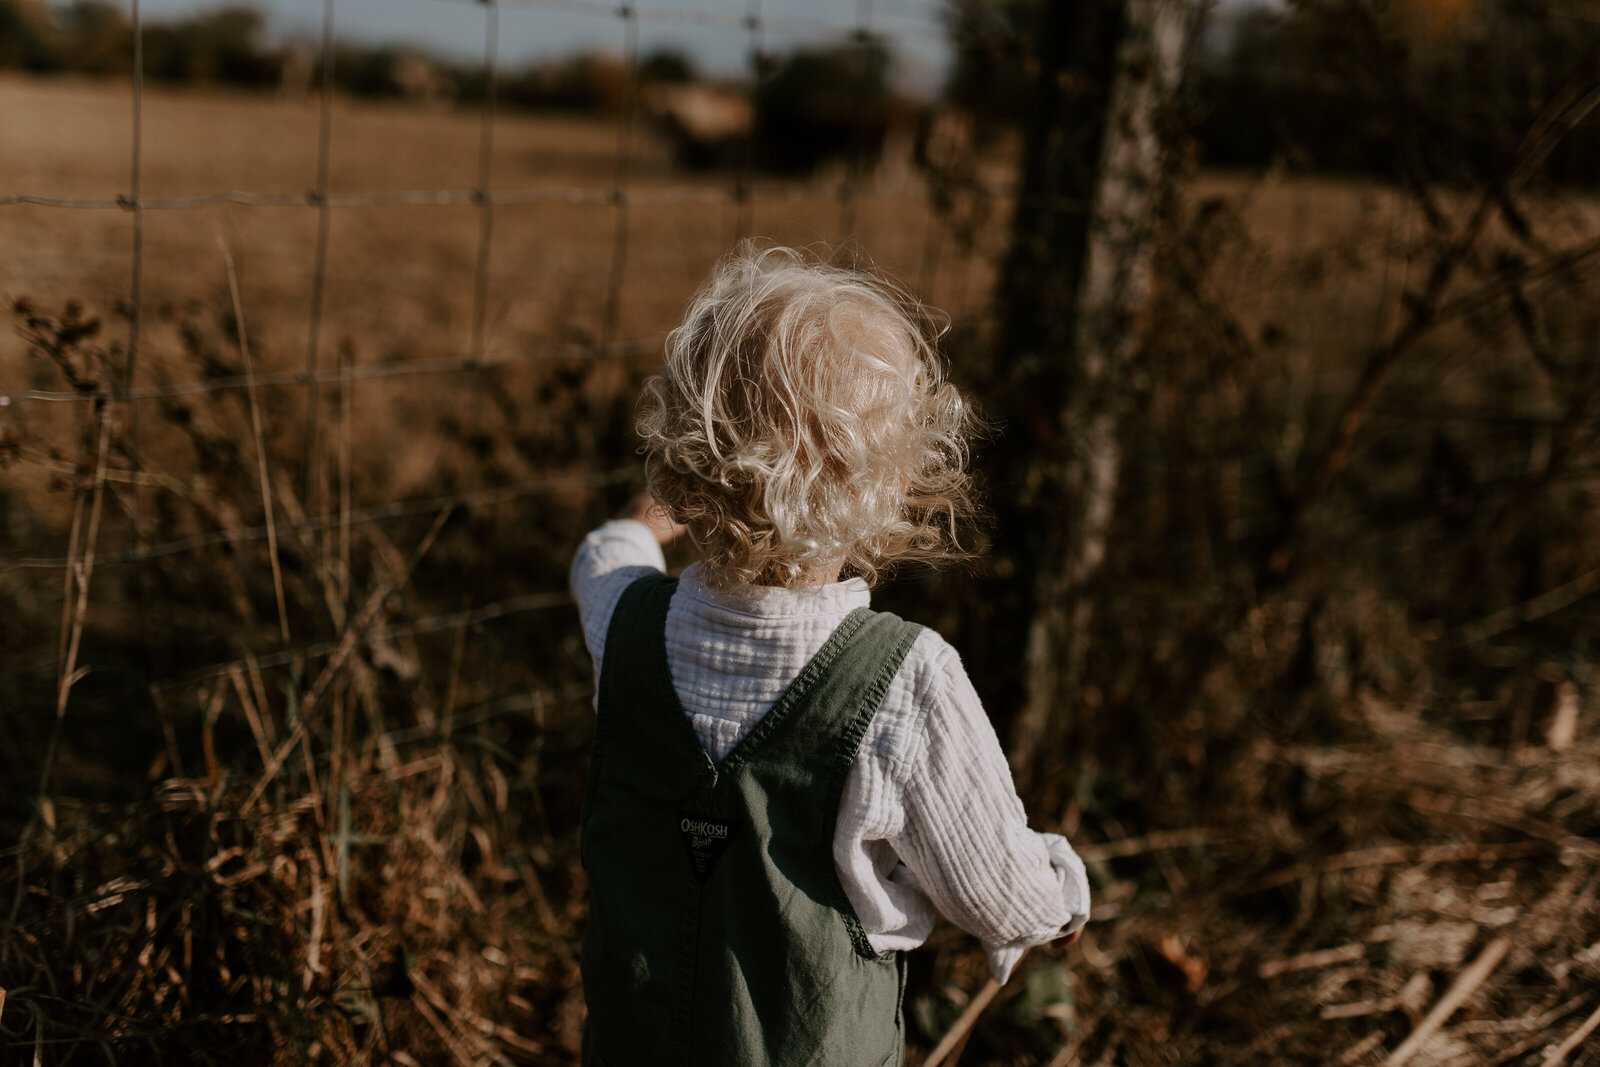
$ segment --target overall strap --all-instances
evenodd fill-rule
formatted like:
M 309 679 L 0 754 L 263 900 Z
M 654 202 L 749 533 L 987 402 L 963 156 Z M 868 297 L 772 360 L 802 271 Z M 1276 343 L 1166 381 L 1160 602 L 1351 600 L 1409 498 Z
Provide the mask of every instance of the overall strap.
M 869 726 L 922 628 L 890 614 L 860 608 L 849 615 L 775 704 L 717 768 L 719 779 L 742 778 L 748 773 L 760 779 L 769 806 L 763 805 L 773 833 L 814 857 L 806 866 L 807 892 L 842 918 L 853 950 L 865 960 L 877 957 L 838 877 L 831 855 L 838 811 L 846 781 Z
M 699 889 L 699 914 L 715 933 L 697 938 L 690 1063 L 695 1067 L 869 1067 L 899 1063 L 903 1045 L 903 959 L 875 952 L 842 886 L 833 854 L 841 796 L 862 740 L 921 628 L 862 608 L 848 616 L 759 723 L 719 765 L 711 814 L 738 826 L 716 870 Z
M 843 762 L 840 770 L 847 772 L 871 720 L 921 629 L 888 613 L 879 613 L 863 607 L 850 612 L 772 707 L 718 767 L 728 774 L 763 750 L 780 747 L 813 757 L 826 750 L 832 763 Z
M 632 744 L 671 758 L 661 761 L 689 782 L 714 774 L 708 756 L 683 713 L 673 686 L 665 648 L 665 620 L 678 580 L 660 572 L 635 579 L 623 592 L 613 612 L 608 629 L 598 688 L 598 718 L 591 756 L 583 821 L 586 827 L 604 761 L 617 738 L 626 736 Z
M 641 696 L 660 696 L 673 692 L 664 641 L 665 622 L 671 598 L 677 586 L 677 579 L 658 572 L 639 577 L 624 590 L 613 611 L 608 628 L 600 682 L 600 698 L 603 706 L 609 693 L 612 697 Z

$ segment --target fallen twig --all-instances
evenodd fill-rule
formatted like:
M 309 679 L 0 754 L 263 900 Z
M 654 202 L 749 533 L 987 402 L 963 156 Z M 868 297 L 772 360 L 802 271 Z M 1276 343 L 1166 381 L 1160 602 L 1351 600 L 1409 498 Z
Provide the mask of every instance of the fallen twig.
M 236 664 L 229 667 L 227 676 L 233 687 L 245 715 L 263 765 L 267 764 L 271 759 L 271 748 L 261 716 L 257 709 L 255 699 L 246 684 L 242 669 Z
M 1566 608 L 1600 589 L 1600 567 L 1520 603 L 1500 610 L 1461 627 L 1457 635 L 1458 645 L 1470 645 L 1498 635 L 1524 623 L 1534 621 Z
M 423 1017 L 433 1029 L 460 1067 L 476 1067 L 479 1061 L 470 1051 L 464 1048 L 457 1036 L 425 998 L 421 992 L 422 984 L 417 981 L 418 976 L 412 976 L 413 982 L 417 984 L 419 992 L 411 998 L 410 1003 Z
M 481 1058 L 470 1056 L 472 1050 L 465 1047 L 466 1041 L 475 1045 L 479 1057 L 487 1054 L 497 1060 L 484 1037 L 493 1035 L 493 1026 L 473 1025 L 481 1020 L 463 1018 L 462 1013 L 418 970 L 409 975 L 417 991 L 411 1001 L 435 1028 L 452 1052 L 466 1064 L 475 1065 L 482 1062 Z
M 1463 971 L 1445 994 L 1405 1040 L 1384 1060 L 1384 1067 L 1399 1067 L 1410 1059 L 1460 1006 L 1489 976 L 1504 958 L 1511 945 L 1510 937 L 1501 937 L 1490 943 L 1476 959 Z
M 1600 1026 L 1600 1005 L 1584 1020 L 1584 1022 L 1556 1047 L 1552 1048 L 1542 1061 L 1541 1067 L 1552 1067 L 1560 1063 L 1592 1033 Z
M 1398 1003 L 1395 997 L 1375 998 L 1323 1006 L 1317 1016 L 1326 1021 L 1351 1019 L 1386 1013 L 1394 1009 Z
M 1523 833 L 1536 841 L 1594 859 L 1600 859 L 1600 844 L 1589 838 L 1572 832 L 1564 826 L 1549 821 L 1530 818 L 1513 805 L 1473 797 L 1457 796 L 1446 797 L 1446 803 L 1435 805 L 1424 802 L 1421 796 L 1408 797 L 1408 804 L 1417 811 L 1435 815 L 1454 816 L 1491 823 Z
M 1100 860 L 1127 857 L 1195 845 L 1211 844 L 1223 839 L 1226 831 L 1212 828 L 1197 828 L 1184 830 L 1165 831 L 1100 843 L 1092 843 L 1075 846 L 1077 854 L 1085 860 Z
M 1299 863 L 1267 875 L 1254 886 L 1258 890 L 1272 889 L 1315 875 L 1368 867 L 1410 863 L 1425 864 L 1474 860 L 1495 861 L 1515 858 L 1547 851 L 1552 847 L 1552 842 L 1541 840 L 1490 844 L 1461 843 L 1426 846 L 1396 845 L 1357 850 L 1328 857 L 1322 860 Z
M 973 997 L 960 1016 L 935 1047 L 923 1063 L 923 1067 L 937 1067 L 969 1032 L 978 1018 L 999 991 L 1001 984 L 991 977 L 980 991 Z
M 1380 1028 L 1371 1033 L 1365 1038 L 1349 1048 L 1340 1058 L 1338 1062 L 1342 1065 L 1354 1064 L 1383 1042 L 1385 1034 Z
M 1258 973 L 1261 978 L 1269 978 L 1293 971 L 1313 969 L 1361 960 L 1367 951 L 1367 944 L 1359 942 L 1353 942 L 1347 944 L 1325 949 L 1312 951 L 1283 959 L 1269 961 L 1260 965 Z
M 1078 1061 L 1078 1051 L 1115 1006 L 1117 999 L 1113 993 L 1083 1025 L 1070 1041 L 1057 1051 L 1045 1067 L 1068 1067 Z

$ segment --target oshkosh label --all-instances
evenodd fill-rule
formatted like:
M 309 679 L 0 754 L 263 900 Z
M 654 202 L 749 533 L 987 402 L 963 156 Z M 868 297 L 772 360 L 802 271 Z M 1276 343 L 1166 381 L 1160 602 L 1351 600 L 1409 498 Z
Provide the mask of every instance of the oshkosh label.
M 699 883 L 704 884 L 728 845 L 736 828 L 735 822 L 692 813 L 680 812 L 678 826 L 684 841 L 691 867 Z

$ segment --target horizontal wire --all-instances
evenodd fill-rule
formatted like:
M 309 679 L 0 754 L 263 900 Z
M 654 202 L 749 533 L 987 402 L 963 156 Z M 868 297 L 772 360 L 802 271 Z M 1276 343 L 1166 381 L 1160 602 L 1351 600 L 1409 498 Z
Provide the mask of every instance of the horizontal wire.
M 565 591 L 521 595 L 465 611 L 432 616 L 392 625 L 373 627 L 363 632 L 361 643 L 459 629 L 515 614 L 571 605 L 574 598 Z M 302 660 L 321 659 L 332 655 L 343 645 L 341 639 L 313 643 L 249 658 L 241 658 L 213 664 L 179 678 L 152 683 L 152 689 L 159 692 L 178 688 L 225 675 L 236 669 L 280 667 Z
M 486 191 L 475 189 L 398 190 L 385 192 L 320 194 L 314 191 L 274 193 L 236 191 L 169 197 L 57 197 L 26 193 L 0 196 L 0 207 L 22 205 L 80 209 L 183 210 L 228 205 L 274 207 L 328 207 L 466 206 L 517 206 L 551 203 L 604 206 L 618 203 L 619 193 L 611 187 L 543 186 Z M 655 188 L 637 188 L 620 195 L 630 206 L 716 205 L 738 199 L 738 192 L 730 188 L 692 186 L 667 186 Z M 831 199 L 832 192 L 797 183 L 767 193 L 779 202 Z
M 434 512 L 446 506 L 489 506 L 539 495 L 581 488 L 601 488 L 624 484 L 639 477 L 639 468 L 631 465 L 594 474 L 533 479 L 506 486 L 424 498 L 395 501 L 353 509 L 345 520 L 335 513 L 277 525 L 278 531 L 313 533 L 341 526 L 346 521 L 352 526 Z M 115 553 L 97 554 L 96 566 L 112 566 L 162 558 L 221 544 L 242 545 L 266 539 L 266 526 L 253 526 L 234 531 L 214 531 Z M 1561 424 L 1558 418 L 1536 414 L 1499 414 L 1443 408 L 1426 410 L 1406 409 L 1405 413 L 1437 421 L 1465 421 L 1524 427 L 1553 427 Z M 0 565 L 0 576 L 27 569 L 64 570 L 76 562 L 63 557 L 34 557 L 10 560 Z M 1254 466 L 1240 472 L 1247 483 L 1265 482 L 1269 472 Z M 1600 468 L 1580 468 L 1569 472 L 1572 478 L 1580 479 L 1600 472 Z M 1515 479 L 1488 479 L 1486 485 Z M 1232 456 L 1219 458 L 1237 461 L 1243 457 Z
M 486 506 L 562 490 L 620 485 L 640 476 L 639 467 L 631 466 L 592 474 L 535 479 L 500 487 L 475 490 L 452 495 L 390 502 L 352 510 L 346 518 L 334 512 L 294 522 L 276 524 L 276 530 L 308 533 L 340 527 L 346 520 L 352 527 L 388 519 L 435 512 L 447 506 Z M 215 531 L 110 554 L 96 554 L 96 566 L 120 565 L 176 555 L 220 544 L 240 545 L 266 539 L 266 525 L 231 531 Z M 63 570 L 75 564 L 75 559 L 45 557 L 16 559 L 0 565 L 0 575 L 23 569 Z
M 26 205 L 61 209 L 120 210 L 188 210 L 227 205 L 270 207 L 331 207 L 529 206 L 548 202 L 579 206 L 603 206 L 624 203 L 633 206 L 719 205 L 742 202 L 758 192 L 763 204 L 790 204 L 811 201 L 832 202 L 838 191 L 804 181 L 755 190 L 736 187 L 674 186 L 634 188 L 623 192 L 611 187 L 547 186 L 486 191 L 475 189 L 406 190 L 362 193 L 264 193 L 236 191 L 176 197 L 57 197 L 26 193 L 0 196 L 0 207 Z M 1081 200 L 1048 194 L 1026 198 L 1027 202 L 1080 211 L 1085 205 Z M 998 198 L 1011 198 L 1015 192 L 1007 183 L 996 187 L 973 187 L 972 192 Z M 870 190 L 861 198 L 874 199 Z M 892 195 L 891 199 L 904 200 L 904 195 Z
M 739 30 L 757 28 L 768 31 L 805 33 L 832 32 L 848 35 L 856 31 L 854 26 L 816 17 L 769 17 L 684 7 L 641 7 L 630 4 L 605 3 L 598 0 L 493 0 L 502 8 L 548 11 L 624 20 L 634 19 L 641 23 L 679 23 Z M 899 3 L 892 6 L 892 13 L 906 21 L 905 26 L 895 26 L 896 31 L 908 30 L 945 40 L 947 35 L 944 27 L 936 22 L 922 20 L 926 14 L 938 14 L 937 4 L 919 5 Z M 480 7 L 486 0 L 438 0 Z
M 447 722 L 452 735 L 467 727 L 478 725 L 500 715 L 558 707 L 564 704 L 593 698 L 595 690 L 593 683 L 577 683 L 552 690 L 529 690 L 504 696 L 451 715 Z M 438 738 L 446 720 L 434 723 L 399 728 L 382 733 L 382 737 L 390 743 L 398 745 L 420 740 Z
M 61 403 L 91 403 L 103 400 L 120 401 L 173 398 L 261 386 L 316 384 L 379 379 L 425 374 L 468 372 L 522 363 L 567 359 L 629 358 L 658 353 L 665 341 L 665 334 L 610 343 L 606 345 L 575 342 L 542 344 L 523 349 L 487 353 L 477 356 L 418 359 L 328 369 L 309 374 L 304 371 L 272 371 L 140 387 L 132 390 L 120 387 L 82 391 L 27 390 L 0 396 L 0 409 L 26 401 Z
M 874 0 L 874 11 L 877 16 L 888 14 L 906 18 L 931 15 L 936 18 L 943 17 L 946 12 L 947 6 L 944 0 Z

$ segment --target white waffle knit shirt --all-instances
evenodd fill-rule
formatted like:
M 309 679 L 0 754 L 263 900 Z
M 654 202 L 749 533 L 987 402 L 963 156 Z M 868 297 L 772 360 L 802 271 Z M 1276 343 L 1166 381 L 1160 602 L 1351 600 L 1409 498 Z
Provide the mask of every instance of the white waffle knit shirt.
M 842 885 L 875 950 L 914 949 L 930 935 L 937 911 L 981 940 L 996 980 L 1004 982 L 1025 949 L 1079 928 L 1089 917 L 1089 891 L 1083 863 L 1062 836 L 1030 830 L 1000 744 L 955 650 L 930 628 L 922 630 L 864 736 L 841 798 L 833 852 Z M 869 589 L 859 578 L 800 590 L 771 587 L 713 588 L 700 579 L 697 563 L 684 570 L 668 608 L 665 648 L 676 693 L 709 755 L 719 762 L 759 720 L 851 611 L 869 604 Z M 639 576 L 666 567 L 661 549 L 648 526 L 617 519 L 588 534 L 577 553 L 569 576 L 598 680 L 610 618 L 624 589 Z

